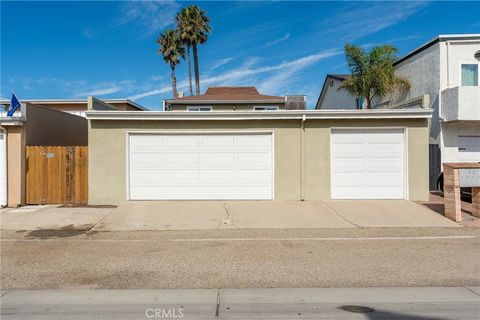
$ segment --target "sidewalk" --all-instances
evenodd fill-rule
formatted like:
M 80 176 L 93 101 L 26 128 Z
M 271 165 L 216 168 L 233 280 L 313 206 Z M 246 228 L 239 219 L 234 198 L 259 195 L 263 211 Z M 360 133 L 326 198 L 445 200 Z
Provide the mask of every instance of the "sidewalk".
M 58 290 L 15 290 L 2 292 L 2 319 L 91 319 L 95 318 L 114 319 L 180 318 L 189 319 L 369 319 L 375 320 L 416 319 L 421 320 L 436 319 L 477 319 L 480 305 L 480 287 L 436 287 L 378 288 L 308 288 L 286 289 L 203 289 L 139 290 L 82 290 L 78 291 Z M 352 305 L 374 309 L 368 313 L 352 313 L 338 308 L 345 305 Z

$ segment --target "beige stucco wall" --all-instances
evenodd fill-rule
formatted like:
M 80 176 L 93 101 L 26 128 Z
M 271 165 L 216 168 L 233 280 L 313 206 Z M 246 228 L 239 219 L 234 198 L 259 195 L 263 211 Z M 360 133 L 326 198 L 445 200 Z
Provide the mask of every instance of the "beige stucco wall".
M 301 135 L 300 120 L 267 120 L 257 121 L 250 121 L 90 121 L 89 128 L 89 203 L 93 205 L 108 204 L 118 204 L 126 200 L 126 131 L 151 131 L 186 130 L 191 131 L 200 130 L 272 130 L 274 134 L 275 171 L 274 184 L 274 200 L 301 200 Z M 408 162 L 409 200 L 428 200 L 428 123 L 426 119 L 391 120 L 308 120 L 305 125 L 304 182 L 305 200 L 323 200 L 330 199 L 330 131 L 332 127 L 370 127 L 403 126 L 408 127 Z
M 214 104 L 216 105 L 205 104 L 201 106 L 211 106 L 213 111 L 253 111 L 254 106 L 277 106 L 279 110 L 285 109 L 285 103 L 258 103 L 254 104 Z M 192 103 L 191 105 L 171 105 L 172 111 L 187 111 L 187 106 L 199 106 L 201 105 Z
M 7 204 L 10 208 L 26 204 L 25 203 L 25 141 L 24 126 L 4 126 L 7 130 Z

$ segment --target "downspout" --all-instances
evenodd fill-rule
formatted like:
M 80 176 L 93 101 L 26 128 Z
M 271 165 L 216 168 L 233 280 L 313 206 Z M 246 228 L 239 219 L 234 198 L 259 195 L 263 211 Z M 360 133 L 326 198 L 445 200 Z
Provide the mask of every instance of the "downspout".
M 304 201 L 305 199 L 305 148 L 305 130 L 306 114 L 303 114 L 301 122 L 301 150 L 300 154 L 301 160 L 301 174 L 300 179 L 301 179 L 300 183 L 301 199 L 299 200 Z

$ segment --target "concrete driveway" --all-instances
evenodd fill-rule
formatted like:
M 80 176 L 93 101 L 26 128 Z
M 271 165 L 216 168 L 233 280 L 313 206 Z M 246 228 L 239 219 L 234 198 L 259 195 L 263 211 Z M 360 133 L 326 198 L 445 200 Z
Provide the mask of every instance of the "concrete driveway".
M 410 201 L 399 200 L 377 201 L 371 201 L 218 201 L 131 201 L 123 203 L 92 229 L 97 230 L 113 231 L 126 230 L 182 230 L 205 229 L 251 229 L 331 228 L 396 227 L 460 227 L 454 222 L 449 220 L 425 207 Z

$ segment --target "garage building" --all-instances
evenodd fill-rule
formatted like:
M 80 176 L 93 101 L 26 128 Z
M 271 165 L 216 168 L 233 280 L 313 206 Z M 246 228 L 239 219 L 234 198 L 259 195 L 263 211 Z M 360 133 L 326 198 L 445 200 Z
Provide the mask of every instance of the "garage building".
M 129 200 L 316 200 L 343 199 L 395 199 L 428 200 L 428 122 L 432 110 L 416 108 L 412 109 L 367 110 L 290 110 L 271 112 L 210 112 L 98 111 L 87 111 L 89 143 L 89 203 L 93 205 L 116 204 Z

